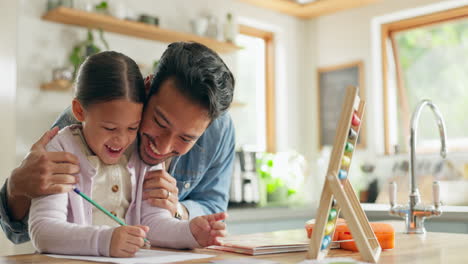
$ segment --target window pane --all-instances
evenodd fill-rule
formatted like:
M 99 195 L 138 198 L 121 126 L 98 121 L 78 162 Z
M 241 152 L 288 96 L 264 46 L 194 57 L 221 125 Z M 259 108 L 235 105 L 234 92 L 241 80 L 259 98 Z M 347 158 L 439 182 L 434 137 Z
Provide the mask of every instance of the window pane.
M 409 119 L 419 101 L 423 99 L 430 99 L 438 106 L 446 123 L 449 145 L 459 147 L 463 145 L 468 148 L 468 121 L 464 121 L 468 114 L 468 19 L 463 19 L 427 27 L 419 28 L 398 33 L 395 37 L 397 45 L 399 60 L 404 82 L 404 89 L 411 113 L 407 113 Z M 418 128 L 418 143 L 430 147 L 439 147 L 439 132 L 432 112 L 428 109 L 423 109 Z M 406 128 L 409 134 L 409 128 L 402 120 L 401 111 L 398 117 L 399 145 L 406 147 L 408 143 L 403 136 Z
M 266 151 L 266 141 L 265 84 L 265 41 L 262 39 L 239 34 L 235 43 L 244 48 L 237 53 L 236 85 L 235 94 L 235 100 L 240 102 L 243 105 L 232 107 L 230 111 L 236 128 L 236 141 L 238 146 L 244 146 L 261 151 Z

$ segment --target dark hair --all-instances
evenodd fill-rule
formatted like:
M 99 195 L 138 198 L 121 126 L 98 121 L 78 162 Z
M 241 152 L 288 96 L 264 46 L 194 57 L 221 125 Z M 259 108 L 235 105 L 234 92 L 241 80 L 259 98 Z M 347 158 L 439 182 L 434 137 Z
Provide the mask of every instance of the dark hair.
M 150 96 L 157 93 L 162 83 L 170 78 L 174 78 L 176 88 L 184 95 L 190 99 L 206 108 L 210 119 L 213 120 L 226 111 L 232 102 L 235 82 L 233 75 L 221 58 L 213 51 L 207 47 L 201 44 L 192 42 L 177 42 L 170 44 L 162 56 L 156 69 L 151 85 Z
M 146 98 L 143 78 L 137 64 L 130 58 L 124 54 L 112 51 L 105 51 L 88 57 L 80 67 L 77 77 L 76 86 L 76 97 L 83 106 L 85 108 L 92 104 L 124 98 L 137 103 L 144 103 Z

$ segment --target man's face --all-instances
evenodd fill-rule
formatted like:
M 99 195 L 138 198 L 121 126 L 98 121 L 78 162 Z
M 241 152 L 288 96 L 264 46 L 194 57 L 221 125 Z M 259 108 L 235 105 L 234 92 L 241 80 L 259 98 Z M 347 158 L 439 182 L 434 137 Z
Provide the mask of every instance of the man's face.
M 171 157 L 186 154 L 193 146 L 208 126 L 211 120 L 208 115 L 208 111 L 202 106 L 191 101 L 177 90 L 173 79 L 169 78 L 161 84 L 159 91 L 151 96 L 144 110 L 141 124 L 139 132 L 139 150 L 141 159 L 147 164 L 154 165 L 161 163 Z

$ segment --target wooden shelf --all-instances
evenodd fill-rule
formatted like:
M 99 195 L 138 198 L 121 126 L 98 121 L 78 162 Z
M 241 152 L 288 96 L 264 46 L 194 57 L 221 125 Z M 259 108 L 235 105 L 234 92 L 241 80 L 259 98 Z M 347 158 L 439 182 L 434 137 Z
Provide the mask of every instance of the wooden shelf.
M 83 11 L 81 10 L 64 7 L 59 7 L 50 11 L 43 15 L 42 19 L 54 22 L 90 28 L 99 28 L 105 31 L 146 39 L 169 43 L 181 41 L 192 41 L 201 43 L 220 53 L 230 53 L 241 49 L 240 47 L 228 42 L 221 42 L 214 39 L 203 37 L 193 34 L 174 31 L 143 23 L 120 19 L 107 15 Z
M 235 108 L 240 107 L 245 107 L 247 104 L 243 102 L 238 101 L 234 101 L 231 103 L 231 107 L 237 107 Z
M 257 6 L 269 9 L 304 19 L 307 19 L 324 15 L 330 14 L 336 12 L 370 4 L 375 3 L 382 0 L 317 0 L 313 2 L 306 4 L 300 4 L 293 1 L 287 0 L 239 0 L 239 1 L 251 4 Z

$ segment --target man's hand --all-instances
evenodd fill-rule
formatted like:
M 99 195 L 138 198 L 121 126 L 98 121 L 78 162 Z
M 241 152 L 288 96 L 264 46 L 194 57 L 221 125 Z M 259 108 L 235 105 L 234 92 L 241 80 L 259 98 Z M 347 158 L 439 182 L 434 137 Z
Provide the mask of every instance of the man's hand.
M 145 177 L 143 188 L 145 190 L 143 194 L 143 199 L 148 201 L 151 205 L 166 209 L 170 211 L 171 215 L 174 215 L 177 210 L 178 198 L 178 194 L 177 181 L 164 169 L 160 170 L 148 172 Z
M 225 237 L 227 233 L 226 228 L 226 224 L 220 221 L 227 219 L 227 214 L 223 212 L 209 215 L 201 216 L 195 218 L 190 221 L 190 229 L 194 237 L 197 241 L 201 247 L 206 247 L 212 245 L 222 245 L 222 243 L 219 239 L 219 237 Z
M 18 220 L 23 219 L 29 208 L 31 199 L 39 196 L 51 194 L 62 193 L 70 191 L 77 180 L 75 176 L 71 175 L 79 172 L 78 160 L 76 156 L 66 152 L 47 152 L 45 148 L 48 143 L 58 133 L 58 126 L 46 132 L 32 147 L 29 153 L 22 162 L 20 166 L 14 170 L 8 180 L 7 192 L 8 208 L 13 219 Z

